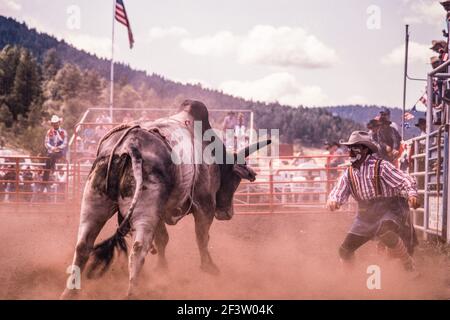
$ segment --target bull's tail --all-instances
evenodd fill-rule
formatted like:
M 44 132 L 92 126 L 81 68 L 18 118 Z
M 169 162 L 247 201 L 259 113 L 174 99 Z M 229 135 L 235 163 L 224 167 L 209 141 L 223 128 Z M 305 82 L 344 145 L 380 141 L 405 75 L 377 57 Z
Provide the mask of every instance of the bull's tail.
M 125 238 L 131 228 L 130 220 L 131 216 L 140 197 L 143 185 L 142 157 L 137 147 L 132 143 L 128 153 L 131 159 L 132 169 L 136 184 L 134 193 L 131 204 L 124 218 L 117 229 L 114 235 L 100 243 L 94 246 L 91 256 L 93 257 L 93 261 L 90 265 L 87 274 L 87 278 L 97 278 L 102 276 L 109 268 L 114 257 L 114 252 L 116 248 L 121 252 L 128 253 L 127 244 Z

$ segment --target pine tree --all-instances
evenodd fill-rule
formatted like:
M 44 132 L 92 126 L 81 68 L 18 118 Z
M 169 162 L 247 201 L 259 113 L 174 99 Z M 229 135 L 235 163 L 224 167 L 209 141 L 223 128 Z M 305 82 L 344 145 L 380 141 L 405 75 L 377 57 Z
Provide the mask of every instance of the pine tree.
M 54 77 L 58 71 L 62 66 L 61 60 L 60 59 L 55 48 L 50 48 L 52 49 L 47 50 L 45 54 L 44 55 L 42 66 L 43 77 L 44 81 L 48 81 Z
M 10 94 L 12 90 L 14 83 L 16 72 L 17 67 L 20 61 L 21 51 L 18 47 L 14 46 L 6 45 L 0 53 L 0 96 L 5 96 Z
M 16 73 L 14 78 L 14 82 L 11 94 L 7 101 L 11 112 L 15 120 L 17 120 L 19 115 L 27 116 L 26 115 L 32 103 L 41 96 L 41 87 L 40 70 L 36 60 L 28 50 L 22 49 L 19 63 L 17 67 Z

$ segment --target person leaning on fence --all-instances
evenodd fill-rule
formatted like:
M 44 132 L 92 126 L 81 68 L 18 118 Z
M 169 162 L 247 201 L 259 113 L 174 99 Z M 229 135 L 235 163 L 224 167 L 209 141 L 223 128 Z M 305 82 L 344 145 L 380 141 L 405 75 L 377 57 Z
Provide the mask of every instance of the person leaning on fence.
M 236 125 L 238 124 L 236 116 L 236 113 L 233 111 L 229 111 L 227 115 L 224 119 L 222 126 L 223 134 L 223 138 L 225 145 L 227 149 L 234 149 L 235 129 Z
M 397 130 L 391 126 L 392 122 L 388 118 L 384 116 L 380 116 L 379 123 L 379 127 L 373 137 L 376 143 L 378 143 L 379 148 L 378 155 L 379 157 L 392 163 L 396 161 L 399 155 L 399 151 L 401 146 L 401 138 Z
M 331 180 L 332 179 L 336 179 L 339 175 L 338 169 L 337 168 L 341 165 L 345 163 L 345 161 L 344 157 L 342 157 L 345 153 L 338 142 L 335 141 L 330 143 L 326 143 L 326 148 L 328 152 L 329 158 L 330 156 L 329 163 L 327 163 L 326 167 L 330 168 L 329 172 Z
M 328 197 L 327 208 L 332 211 L 339 209 L 348 199 L 351 194 L 358 203 L 358 213 L 348 233 L 339 249 L 339 254 L 342 261 L 347 264 L 352 261 L 356 250 L 371 239 L 377 238 L 388 248 L 390 256 L 399 258 L 407 271 L 414 271 L 415 267 L 412 256 L 417 239 L 409 218 L 409 207 L 418 208 L 418 196 L 415 179 L 395 168 L 390 162 L 380 159 L 374 156 L 378 148 L 366 131 L 354 131 L 348 141 L 340 143 L 348 146 L 351 165 L 341 176 Z
M 68 143 L 68 138 L 66 130 L 60 127 L 61 120 L 57 115 L 53 115 L 50 122 L 52 126 L 47 132 L 45 139 L 45 146 L 47 151 L 47 155 L 48 159 L 46 160 L 45 169 L 43 180 L 45 182 L 49 181 L 50 172 L 54 170 L 56 162 L 60 159 L 65 157 L 67 147 Z

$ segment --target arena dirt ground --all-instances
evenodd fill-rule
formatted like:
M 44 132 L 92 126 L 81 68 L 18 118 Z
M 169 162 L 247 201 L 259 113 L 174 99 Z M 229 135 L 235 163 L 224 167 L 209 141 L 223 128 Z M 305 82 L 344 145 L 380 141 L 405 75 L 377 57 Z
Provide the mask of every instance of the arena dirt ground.
M 423 246 L 417 250 L 416 259 L 422 277 L 414 279 L 404 273 L 397 263 L 377 253 L 374 242 L 369 243 L 358 251 L 356 264 L 352 270 L 343 270 L 338 258 L 337 250 L 351 222 L 352 216 L 343 213 L 307 214 L 264 216 L 236 216 L 230 221 L 214 221 L 211 231 L 210 251 L 221 271 L 220 276 L 211 276 L 199 270 L 199 256 L 195 240 L 193 218 L 189 216 L 180 221 L 178 225 L 168 227 L 170 240 L 167 251 L 169 270 L 166 274 L 154 272 L 156 256 L 148 255 L 142 276 L 140 298 L 145 299 L 450 299 L 450 266 L 448 257 Z M 67 276 L 65 271 L 72 259 L 78 224 L 78 211 L 59 207 L 54 209 L 4 211 L 0 207 L 0 299 L 57 299 L 64 288 Z M 101 280 L 82 280 L 81 299 L 124 299 L 127 286 L 127 259 L 122 255 L 115 260 L 112 268 Z M 366 283 L 368 276 L 366 272 L 369 265 L 378 265 L 381 269 L 381 290 L 368 290 Z M 115 225 L 115 218 L 100 235 L 100 239 L 111 235 Z

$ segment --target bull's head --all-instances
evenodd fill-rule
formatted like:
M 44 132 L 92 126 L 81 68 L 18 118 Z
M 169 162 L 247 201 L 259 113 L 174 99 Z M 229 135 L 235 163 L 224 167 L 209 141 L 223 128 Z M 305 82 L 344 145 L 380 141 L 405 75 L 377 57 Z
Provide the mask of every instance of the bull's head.
M 246 164 L 245 159 L 251 154 L 259 149 L 271 144 L 271 140 L 265 140 L 267 141 L 258 142 L 251 145 L 238 152 L 233 154 L 234 164 L 222 164 L 220 170 L 220 187 L 216 195 L 216 206 L 215 217 L 220 220 L 230 220 L 234 214 L 233 201 L 233 196 L 243 178 L 252 182 L 256 179 L 256 172 Z

